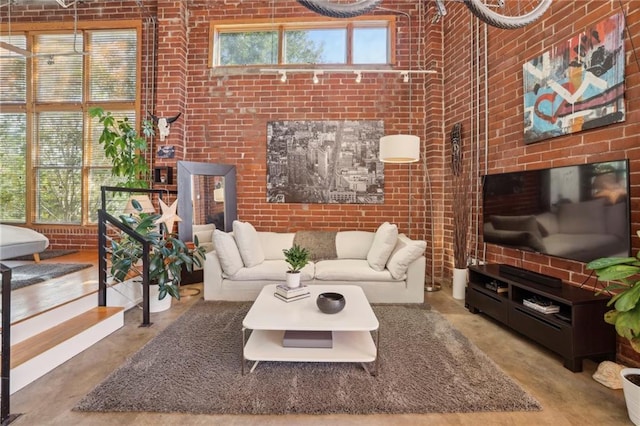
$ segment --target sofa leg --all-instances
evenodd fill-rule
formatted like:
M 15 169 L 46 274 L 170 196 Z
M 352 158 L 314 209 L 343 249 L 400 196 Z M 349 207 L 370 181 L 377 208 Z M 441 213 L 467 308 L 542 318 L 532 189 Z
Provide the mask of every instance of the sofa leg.
M 34 253 L 33 255 L 35 263 L 39 263 L 40 262 L 40 258 L 39 253 Z

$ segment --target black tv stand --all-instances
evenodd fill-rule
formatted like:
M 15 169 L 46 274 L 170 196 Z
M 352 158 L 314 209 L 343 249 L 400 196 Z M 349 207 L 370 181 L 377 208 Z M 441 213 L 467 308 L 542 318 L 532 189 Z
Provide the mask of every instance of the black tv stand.
M 531 282 L 554 288 L 561 288 L 563 284 L 561 279 L 542 274 L 506 264 L 499 264 L 498 267 L 500 273 L 504 275 L 508 275 L 515 279 L 525 280 L 523 282 Z
M 557 353 L 563 357 L 565 367 L 574 372 L 582 371 L 582 359 L 591 357 L 598 358 L 615 359 L 615 344 L 616 340 L 614 327 L 604 322 L 603 314 L 610 309 L 605 305 L 610 298 L 605 295 L 597 295 L 592 291 L 565 284 L 560 280 L 560 288 L 547 285 L 544 278 L 541 283 L 537 275 L 522 274 L 520 268 L 515 268 L 515 273 L 511 274 L 513 269 L 496 264 L 469 267 L 469 284 L 466 290 L 466 305 L 472 314 L 482 312 L 518 332 Z M 524 301 L 531 299 L 547 301 L 560 308 L 558 313 L 543 313 L 524 305 Z M 536 274 L 543 277 L 552 278 L 540 274 Z

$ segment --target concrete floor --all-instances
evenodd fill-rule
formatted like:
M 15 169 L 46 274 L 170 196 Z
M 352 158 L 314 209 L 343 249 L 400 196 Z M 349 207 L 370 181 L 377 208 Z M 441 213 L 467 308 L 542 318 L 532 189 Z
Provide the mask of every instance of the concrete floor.
M 471 315 L 464 307 L 463 302 L 451 298 L 451 288 L 426 295 L 426 300 L 487 354 L 518 383 L 540 401 L 544 409 L 539 412 L 515 412 L 497 413 L 353 416 L 348 415 L 312 416 L 219 416 L 141 413 L 81 413 L 70 411 L 76 402 L 173 320 L 191 306 L 200 296 L 183 298 L 168 311 L 152 315 L 153 327 L 140 329 L 141 311 L 134 309 L 126 313 L 124 327 L 12 396 L 11 413 L 22 413 L 12 424 L 19 425 L 210 425 L 324 425 L 328 423 L 343 425 L 534 425 L 629 425 L 622 390 L 610 390 L 590 378 L 598 364 L 585 360 L 583 373 L 573 373 L 563 367 L 560 358 L 481 315 Z

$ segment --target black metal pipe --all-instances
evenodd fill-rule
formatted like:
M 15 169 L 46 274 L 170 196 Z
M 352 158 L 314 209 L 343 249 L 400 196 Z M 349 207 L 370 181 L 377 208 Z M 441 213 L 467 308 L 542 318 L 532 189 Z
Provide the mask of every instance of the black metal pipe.
M 0 262 L 0 272 L 2 276 L 2 329 L 1 344 L 2 358 L 0 367 L 2 371 L 1 374 L 0 397 L 0 421 L 2 425 L 6 425 L 10 423 L 20 415 L 10 415 L 10 379 L 11 357 L 11 269 Z

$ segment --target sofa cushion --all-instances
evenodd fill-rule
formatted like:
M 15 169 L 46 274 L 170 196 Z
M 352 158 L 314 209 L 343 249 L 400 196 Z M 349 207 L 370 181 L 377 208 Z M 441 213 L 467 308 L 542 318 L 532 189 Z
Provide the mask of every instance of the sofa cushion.
M 307 249 L 309 253 L 309 257 L 311 261 L 335 259 L 337 258 L 336 247 L 336 231 L 298 231 L 295 235 L 293 244 Z
M 213 234 L 216 228 L 214 224 L 207 224 L 199 225 L 193 224 L 192 229 L 193 241 L 195 242 L 197 238 L 199 246 L 204 248 L 206 252 L 208 252 L 214 249 L 213 244 Z
M 270 280 L 276 282 L 285 282 L 286 278 L 286 273 L 288 269 L 288 264 L 283 260 L 266 260 L 261 263 L 253 267 L 246 267 L 240 268 L 233 276 L 229 277 L 234 280 L 242 281 Z M 301 270 L 301 281 L 307 281 L 313 279 L 315 265 L 310 263 Z
M 597 199 L 593 200 L 575 203 L 563 203 L 558 206 L 558 217 L 559 229 L 561 233 L 570 234 L 602 234 L 606 232 L 604 205 L 605 199 Z
M 545 237 L 554 234 L 559 233 L 559 228 L 557 216 L 556 214 L 549 212 L 545 212 L 536 216 L 536 220 L 537 220 L 542 237 Z
M 233 222 L 233 231 L 240 254 L 245 267 L 252 267 L 261 263 L 265 260 L 265 256 L 262 250 L 262 246 L 257 232 L 251 223 L 238 221 L 237 220 Z
M 375 233 L 368 231 L 342 231 L 337 233 L 336 238 L 336 248 L 337 258 L 342 259 L 366 259 L 374 239 Z
M 423 255 L 423 254 L 426 249 L 426 242 L 418 240 L 414 241 L 409 239 L 404 235 L 400 235 L 393 251 L 388 261 L 386 266 L 394 279 L 405 279 L 407 270 L 410 264 Z
M 527 231 L 522 231 L 500 230 L 494 228 L 490 221 L 484 224 L 483 235 L 484 242 L 491 243 L 502 244 L 544 253 L 547 252 L 544 241 L 543 239 L 532 233 Z
M 214 232 L 213 237 L 214 246 L 223 271 L 226 275 L 231 276 L 243 267 L 243 262 L 240 253 L 233 235 L 216 229 Z
M 345 281 L 364 282 L 362 281 L 383 282 L 394 281 L 394 279 L 388 270 L 378 271 L 372 269 L 369 265 L 368 261 L 363 259 L 338 259 L 332 260 L 319 261 L 315 265 L 315 279 L 321 281 Z
M 625 201 L 612 205 L 605 205 L 604 209 L 605 223 L 607 234 L 612 234 L 621 239 L 628 239 L 629 237 L 626 233 L 627 231 L 628 221 L 622 221 L 617 219 L 621 217 L 628 216 L 628 208 L 627 203 Z
M 265 256 L 265 260 L 284 260 L 285 258 L 283 251 L 292 247 L 295 233 L 260 232 L 258 232 L 259 239 L 260 239 L 263 252 Z
M 381 271 L 384 270 L 386 264 L 396 244 L 398 236 L 398 232 L 397 225 L 386 222 L 380 225 L 375 234 L 373 242 L 367 256 L 367 260 L 371 268 L 377 271 Z
M 543 238 L 538 223 L 535 216 L 531 215 L 509 216 L 492 215 L 490 219 L 493 226 L 496 230 L 521 231 L 530 233 L 539 239 Z

